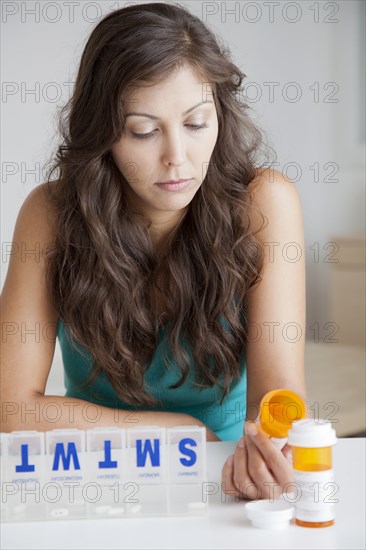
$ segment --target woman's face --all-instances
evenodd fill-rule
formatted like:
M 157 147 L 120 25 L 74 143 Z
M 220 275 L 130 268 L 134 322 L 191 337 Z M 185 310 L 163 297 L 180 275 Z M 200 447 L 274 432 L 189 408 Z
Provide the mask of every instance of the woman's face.
M 208 164 L 216 142 L 218 133 L 218 125 L 217 114 L 210 85 L 201 79 L 189 67 L 184 67 L 162 82 L 149 87 L 135 87 L 131 92 L 125 106 L 127 118 L 123 134 L 120 140 L 112 146 L 111 151 L 114 161 L 128 183 L 125 191 L 128 203 L 148 218 L 154 226 L 158 227 L 163 231 L 174 226 L 179 220 L 201 185 L 208 169 Z M 157 183 L 181 179 L 189 179 L 182 188 L 163 188 Z

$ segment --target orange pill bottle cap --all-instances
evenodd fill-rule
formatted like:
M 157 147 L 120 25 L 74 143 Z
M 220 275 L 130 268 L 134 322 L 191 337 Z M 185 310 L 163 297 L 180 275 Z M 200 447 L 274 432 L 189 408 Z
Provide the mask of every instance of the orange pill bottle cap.
M 293 422 L 303 419 L 306 414 L 306 407 L 301 397 L 291 390 L 285 389 L 279 389 L 267 393 L 261 400 L 260 407 L 259 421 L 263 430 L 273 438 L 286 438 Z

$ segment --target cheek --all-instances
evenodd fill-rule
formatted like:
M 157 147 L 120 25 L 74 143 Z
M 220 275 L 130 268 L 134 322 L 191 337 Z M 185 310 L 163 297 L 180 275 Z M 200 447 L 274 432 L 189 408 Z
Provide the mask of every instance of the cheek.
M 217 139 L 217 133 L 213 133 L 208 140 L 203 143 L 201 148 L 200 149 L 200 155 L 203 159 L 207 161 L 210 156 L 211 158 L 211 155 L 214 149 Z
M 212 134 L 211 147 L 211 151 L 213 150 L 216 144 L 218 137 L 218 121 L 216 120 L 215 128 Z
M 124 156 L 121 151 L 119 147 L 115 146 L 111 148 L 111 155 L 117 167 L 121 170 L 122 167 L 124 163 Z
M 112 157 L 117 167 L 127 180 L 131 177 L 138 172 L 139 160 L 135 152 L 129 150 L 129 148 L 124 146 L 123 149 L 120 147 L 111 148 Z
M 213 121 L 211 126 L 208 131 L 206 135 L 206 139 L 202 140 L 202 146 L 200 149 L 202 153 L 202 154 L 210 156 L 215 146 L 218 136 L 218 126 L 217 121 Z

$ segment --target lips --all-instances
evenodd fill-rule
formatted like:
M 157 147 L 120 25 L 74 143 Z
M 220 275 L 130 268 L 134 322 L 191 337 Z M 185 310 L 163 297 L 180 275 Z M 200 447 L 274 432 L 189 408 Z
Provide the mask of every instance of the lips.
M 190 186 L 192 181 L 192 179 L 188 179 L 186 180 L 180 180 L 177 182 L 170 183 L 163 182 L 165 183 L 160 183 L 154 184 L 158 187 L 166 191 L 178 191 L 186 188 Z
M 181 183 L 187 181 L 189 181 L 189 179 L 181 179 L 177 180 L 169 180 L 161 182 L 157 182 L 157 184 L 174 184 Z

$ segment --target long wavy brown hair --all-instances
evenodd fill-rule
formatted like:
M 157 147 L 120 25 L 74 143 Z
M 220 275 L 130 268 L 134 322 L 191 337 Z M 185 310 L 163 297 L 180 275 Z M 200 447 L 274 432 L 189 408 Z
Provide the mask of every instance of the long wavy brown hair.
M 229 391 L 232 383 L 242 375 L 240 364 L 247 342 L 248 326 L 245 303 L 248 289 L 260 281 L 263 264 L 263 251 L 250 226 L 249 217 L 252 201 L 248 186 L 269 158 L 263 152 L 273 149 L 264 143 L 263 132 L 250 119 L 248 106 L 244 100 L 243 83 L 245 76 L 233 62 L 228 48 L 201 20 L 182 7 L 168 3 L 147 3 L 116 10 L 102 19 L 90 34 L 82 55 L 72 98 L 60 109 L 58 130 L 62 136 L 62 143 L 53 155 L 47 176 L 49 198 L 56 208 L 55 239 L 47 261 L 47 283 L 54 306 L 73 337 L 92 355 L 94 369 L 86 384 L 92 383 L 103 370 L 121 400 L 136 406 L 155 407 L 162 404 L 144 390 L 144 375 L 153 357 L 158 342 L 160 321 L 151 305 L 152 290 L 160 289 L 166 302 L 168 323 L 167 340 L 181 372 L 181 378 L 172 388 L 179 387 L 186 379 L 190 368 L 189 357 L 182 344 L 182 334 L 191 349 L 195 364 L 195 383 L 198 389 L 218 384 L 223 389 L 221 403 Z M 192 68 L 211 85 L 218 117 L 218 136 L 203 183 L 192 200 L 184 216 L 158 252 L 154 247 L 144 220 L 128 207 L 123 190 L 125 180 L 112 159 L 110 148 L 121 137 L 125 122 L 124 100 L 128 89 L 142 81 L 154 83 L 167 77 L 183 64 Z

